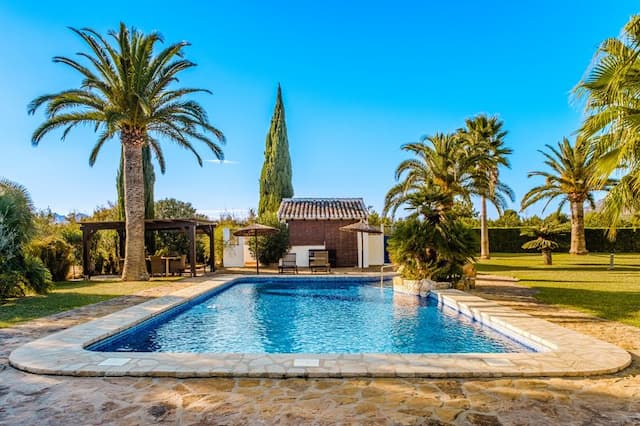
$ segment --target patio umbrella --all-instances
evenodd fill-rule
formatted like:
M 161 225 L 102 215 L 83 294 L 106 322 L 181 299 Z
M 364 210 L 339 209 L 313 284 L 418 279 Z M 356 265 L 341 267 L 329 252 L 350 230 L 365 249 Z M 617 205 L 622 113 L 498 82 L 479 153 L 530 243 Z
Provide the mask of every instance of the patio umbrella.
M 361 242 L 361 268 L 364 269 L 364 234 L 380 234 L 383 232 L 378 229 L 362 221 L 338 228 L 342 231 L 349 232 L 355 232 L 360 234 Z
M 256 273 L 259 274 L 259 250 L 257 238 L 261 236 L 273 234 L 279 232 L 278 229 L 273 227 L 255 223 L 245 227 L 237 230 L 233 232 L 233 236 L 238 236 L 249 237 L 253 236 L 255 238 L 256 256 Z

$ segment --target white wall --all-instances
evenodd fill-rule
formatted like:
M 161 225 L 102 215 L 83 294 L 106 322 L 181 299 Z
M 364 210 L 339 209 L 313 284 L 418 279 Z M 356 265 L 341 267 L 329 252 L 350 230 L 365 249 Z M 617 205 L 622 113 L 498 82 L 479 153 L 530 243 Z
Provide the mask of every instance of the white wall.
M 375 266 L 384 265 L 384 234 L 368 234 L 368 265 Z
M 324 250 L 326 246 L 322 245 L 303 245 L 299 246 L 292 246 L 289 251 L 296 254 L 296 263 L 298 267 L 308 267 L 309 265 L 308 256 L 309 258 L 309 250 Z
M 245 252 L 244 237 L 237 238 L 232 236 L 229 228 L 223 228 L 223 243 L 224 247 L 223 254 L 223 267 L 242 267 L 245 263 L 245 258 L 244 254 Z
M 246 237 L 233 237 L 229 229 L 224 227 L 223 232 L 224 249 L 223 262 L 224 267 L 242 267 L 248 265 L 255 265 L 255 258 L 251 255 Z M 362 264 L 362 256 L 361 241 L 364 240 L 364 267 L 384 265 L 384 234 L 365 234 L 363 239 L 359 233 L 357 235 L 358 265 Z M 296 253 L 296 262 L 298 267 L 308 267 L 309 250 L 325 250 L 325 245 L 306 245 L 302 246 L 292 246 L 289 252 Z

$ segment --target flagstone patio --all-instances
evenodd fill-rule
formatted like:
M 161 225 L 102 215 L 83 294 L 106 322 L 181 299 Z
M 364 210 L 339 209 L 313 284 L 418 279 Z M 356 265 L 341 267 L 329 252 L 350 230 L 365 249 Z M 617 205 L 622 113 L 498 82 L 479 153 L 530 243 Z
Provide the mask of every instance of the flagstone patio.
M 639 424 L 640 417 L 640 329 L 536 303 L 532 296 L 532 290 L 508 281 L 481 281 L 475 293 L 510 307 L 620 346 L 633 354 L 633 364 L 617 374 L 587 378 L 412 379 L 206 379 L 140 378 L 98 378 L 43 376 L 24 373 L 8 366 L 8 354 L 20 345 L 51 333 L 107 314 L 190 285 L 189 280 L 163 285 L 136 295 L 124 297 L 37 320 L 9 329 L 0 329 L 0 424 L 14 425 L 81 424 L 332 424 L 338 422 L 349 424 L 465 424 L 488 425 L 511 424 Z

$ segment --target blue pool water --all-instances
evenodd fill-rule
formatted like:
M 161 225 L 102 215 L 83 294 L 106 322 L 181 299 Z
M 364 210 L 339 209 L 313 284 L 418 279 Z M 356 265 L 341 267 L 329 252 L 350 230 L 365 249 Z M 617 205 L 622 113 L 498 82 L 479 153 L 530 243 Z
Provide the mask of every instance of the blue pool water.
M 93 345 L 87 349 L 98 351 L 254 353 L 414 353 L 523 352 L 530 351 L 526 347 L 443 306 L 439 306 L 434 298 L 422 298 L 395 293 L 388 287 L 383 288 L 373 282 L 360 279 L 331 279 L 262 278 L 254 282 L 238 281 L 225 289 L 180 307 L 129 330 Z

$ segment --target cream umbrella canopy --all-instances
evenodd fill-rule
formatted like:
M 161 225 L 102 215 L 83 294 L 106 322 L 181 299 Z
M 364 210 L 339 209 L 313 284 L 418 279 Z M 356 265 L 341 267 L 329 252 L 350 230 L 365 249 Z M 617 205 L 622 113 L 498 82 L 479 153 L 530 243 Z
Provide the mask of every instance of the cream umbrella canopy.
M 237 230 L 233 232 L 233 236 L 238 236 L 249 237 L 253 236 L 255 239 L 255 243 L 256 251 L 255 255 L 256 259 L 256 274 L 259 274 L 259 255 L 258 236 L 262 236 L 274 234 L 280 231 L 276 228 L 260 224 L 255 223 L 245 227 Z
M 342 231 L 359 233 L 361 240 L 361 269 L 364 269 L 364 234 L 380 234 L 383 232 L 371 225 L 362 221 L 338 228 Z

